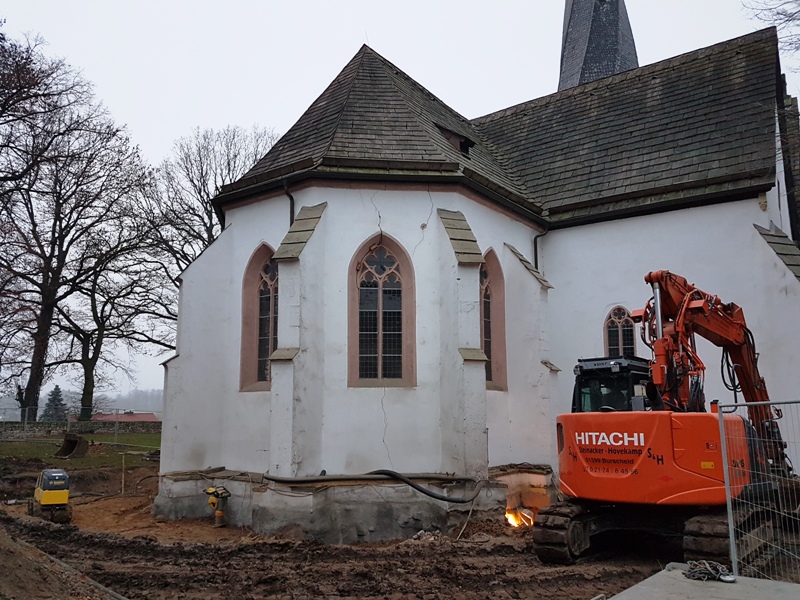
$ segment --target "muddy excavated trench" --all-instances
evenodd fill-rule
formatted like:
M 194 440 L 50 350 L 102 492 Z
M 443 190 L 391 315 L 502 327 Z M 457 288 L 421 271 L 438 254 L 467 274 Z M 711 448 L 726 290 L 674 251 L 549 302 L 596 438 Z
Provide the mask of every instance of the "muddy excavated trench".
M 75 490 L 73 524 L 57 525 L 26 516 L 23 503 L 0 505 L 0 598 L 23 600 L 54 598 L 112 598 L 88 583 L 87 577 L 129 599 L 294 598 L 409 598 L 432 599 L 524 598 L 588 600 L 602 594 L 609 597 L 658 572 L 670 557 L 655 556 L 640 544 L 600 554 L 568 567 L 543 565 L 530 550 L 530 529 L 509 527 L 501 515 L 490 521 L 470 521 L 459 538 L 424 532 L 407 541 L 332 547 L 315 541 L 259 536 L 241 527 L 213 528 L 213 518 L 162 523 L 149 514 L 158 484 L 157 467 L 128 469 L 124 496 L 121 492 L 121 469 L 71 470 Z M 0 499 L 20 497 L 25 489 L 31 489 L 40 465 L 11 460 L 0 466 Z

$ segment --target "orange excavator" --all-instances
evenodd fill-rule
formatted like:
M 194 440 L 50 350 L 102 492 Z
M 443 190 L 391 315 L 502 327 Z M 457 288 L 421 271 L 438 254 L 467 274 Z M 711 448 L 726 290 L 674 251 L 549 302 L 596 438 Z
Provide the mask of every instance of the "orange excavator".
M 765 381 L 758 371 L 756 346 L 740 307 L 696 288 L 682 277 L 667 271 L 654 271 L 644 276 L 654 293 L 644 309 L 632 313 L 633 320 L 642 324 L 642 339 L 654 352 L 650 362 L 636 357 L 610 357 L 580 360 L 575 368 L 576 379 L 571 413 L 558 416 L 556 426 L 561 493 L 568 498 L 539 511 L 532 531 L 535 551 L 542 561 L 568 564 L 589 550 L 594 537 L 607 531 L 640 531 L 682 538 L 684 559 L 725 559 L 729 555 L 726 498 L 756 500 L 736 507 L 735 523 L 752 523 L 752 528 L 779 527 L 771 512 L 759 509 L 777 500 L 779 482 L 796 479 L 778 424 L 782 412 L 770 405 Z M 724 385 L 748 404 L 747 418 L 731 413 L 723 415 L 726 440 L 741 441 L 723 445 L 716 401 L 707 410 L 703 389 L 705 367 L 696 350 L 695 336 L 700 336 L 721 348 Z M 723 463 L 729 461 L 729 486 L 726 492 Z

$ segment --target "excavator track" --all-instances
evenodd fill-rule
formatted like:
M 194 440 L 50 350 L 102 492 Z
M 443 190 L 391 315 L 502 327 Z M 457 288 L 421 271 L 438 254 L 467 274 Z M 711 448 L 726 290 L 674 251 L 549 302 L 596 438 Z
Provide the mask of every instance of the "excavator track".
M 777 538 L 780 534 L 779 524 L 775 520 L 776 512 L 767 506 L 745 504 L 737 506 L 733 511 L 734 531 L 737 549 L 737 557 L 742 574 L 759 572 L 774 559 Z M 687 520 L 684 531 L 683 547 L 685 560 L 712 560 L 725 564 L 730 564 L 730 542 L 727 512 L 723 511 L 697 516 Z
M 730 566 L 730 551 L 727 512 L 724 508 L 695 516 L 671 512 L 659 512 L 655 506 L 647 510 L 635 510 L 628 506 L 621 510 L 613 507 L 593 507 L 568 501 L 553 504 L 540 510 L 536 518 L 533 530 L 533 548 L 540 560 L 545 563 L 570 564 L 589 550 L 591 543 L 590 536 L 604 531 L 625 530 L 647 531 L 663 535 L 683 534 L 683 554 L 686 561 L 710 560 Z M 768 505 L 742 503 L 733 510 L 740 573 L 744 574 L 761 572 L 774 557 L 776 537 L 780 535 L 780 528 L 775 511 Z
M 589 534 L 584 525 L 583 519 L 587 512 L 583 506 L 569 502 L 559 502 L 543 508 L 537 514 L 533 531 L 533 537 L 534 551 L 543 563 L 572 564 L 584 552 L 590 547 Z

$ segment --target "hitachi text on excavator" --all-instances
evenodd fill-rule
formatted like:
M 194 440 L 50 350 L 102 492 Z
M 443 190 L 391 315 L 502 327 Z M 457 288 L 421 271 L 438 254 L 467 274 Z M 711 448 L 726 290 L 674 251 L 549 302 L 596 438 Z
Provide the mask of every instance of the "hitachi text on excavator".
M 733 499 L 758 498 L 760 503 L 742 503 L 734 517 L 738 523 L 752 523 L 754 527 L 781 527 L 773 512 L 751 507 L 779 503 L 778 482 L 792 481 L 795 490 L 789 497 L 796 498 L 797 479 L 778 425 L 781 411 L 759 403 L 769 401 L 766 384 L 759 372 L 755 343 L 740 307 L 698 289 L 682 277 L 665 270 L 647 273 L 644 280 L 653 287 L 653 296 L 644 309 L 632 313 L 633 320 L 642 324 L 642 339 L 654 352 L 650 361 L 636 357 L 608 357 L 578 360 L 571 413 L 557 416 L 556 429 L 560 491 L 566 499 L 539 511 L 533 529 L 534 549 L 544 562 L 570 563 L 590 550 L 594 536 L 609 531 L 641 531 L 682 538 L 684 559 L 726 560 L 728 552 L 726 517 L 725 459 L 730 462 L 730 492 Z M 727 449 L 727 456 L 723 456 L 717 403 L 712 403 L 708 413 L 703 390 L 705 366 L 696 351 L 695 336 L 700 336 L 722 349 L 722 369 L 725 386 L 748 404 L 747 419 L 735 414 L 723 414 L 725 433 L 747 442 Z M 796 511 L 797 506 L 778 509 Z

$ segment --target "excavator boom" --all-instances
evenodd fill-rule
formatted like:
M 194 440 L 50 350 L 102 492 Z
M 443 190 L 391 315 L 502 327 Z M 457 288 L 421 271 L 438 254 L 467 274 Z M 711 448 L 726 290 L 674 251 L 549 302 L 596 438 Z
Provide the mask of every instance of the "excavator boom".
M 782 416 L 780 411 L 763 404 L 769 401 L 767 386 L 758 369 L 758 357 L 753 336 L 746 323 L 743 311 L 736 303 L 724 303 L 718 296 L 706 293 L 688 282 L 684 277 L 663 270 L 648 273 L 644 280 L 653 287 L 653 298 L 644 309 L 633 314 L 634 321 L 642 321 L 642 336 L 646 344 L 652 348 L 654 357 L 651 363 L 652 380 L 664 402 L 678 410 L 699 411 L 705 410 L 692 388 L 692 381 L 701 382 L 705 367 L 696 352 L 694 336 L 698 335 L 723 349 L 723 375 L 727 375 L 726 385 L 735 392 L 740 392 L 748 407 L 749 418 L 765 448 L 772 467 L 786 476 L 791 473 L 792 467 L 785 453 L 786 444 L 781 437 L 777 422 Z

